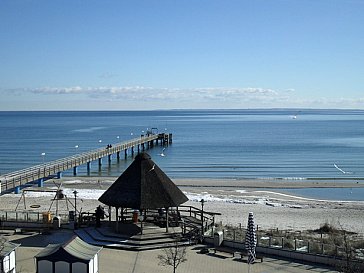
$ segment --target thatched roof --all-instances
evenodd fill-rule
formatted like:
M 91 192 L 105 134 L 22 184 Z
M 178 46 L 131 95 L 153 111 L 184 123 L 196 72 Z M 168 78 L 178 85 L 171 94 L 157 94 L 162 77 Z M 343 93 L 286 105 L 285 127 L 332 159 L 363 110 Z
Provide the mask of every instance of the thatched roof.
M 153 209 L 171 207 L 175 207 L 189 200 L 183 193 L 159 167 L 152 161 L 150 156 L 146 153 L 142 153 L 137 155 L 132 163 L 98 200 L 106 205 L 114 207 L 119 207 L 139 209 Z

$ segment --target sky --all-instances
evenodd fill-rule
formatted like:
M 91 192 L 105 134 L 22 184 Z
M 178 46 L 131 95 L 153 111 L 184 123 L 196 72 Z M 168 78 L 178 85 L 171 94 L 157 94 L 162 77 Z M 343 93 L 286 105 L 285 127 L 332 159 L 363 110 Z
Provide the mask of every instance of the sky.
M 148 0 L 87 0 L 0 0 L 0 111 L 17 110 L 139 110 L 170 109 L 239 109 L 262 108 L 335 108 L 364 109 L 364 0 Z

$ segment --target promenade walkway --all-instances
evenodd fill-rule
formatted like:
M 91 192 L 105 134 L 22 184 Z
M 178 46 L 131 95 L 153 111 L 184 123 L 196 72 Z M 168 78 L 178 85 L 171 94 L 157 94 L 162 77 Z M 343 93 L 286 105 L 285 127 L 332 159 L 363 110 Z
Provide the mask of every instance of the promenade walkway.
M 165 267 L 158 265 L 158 255 L 162 254 L 161 250 L 140 251 L 142 252 L 120 250 L 108 249 L 105 248 L 101 250 L 99 264 L 100 273 L 137 273 L 154 272 L 169 273 L 174 271 L 171 267 Z M 225 272 L 234 273 L 248 272 L 248 266 L 245 261 L 233 258 L 229 255 L 198 254 L 200 246 L 190 246 L 187 251 L 187 261 L 179 266 L 177 270 L 178 273 L 212 273 L 210 272 L 223 273 Z M 74 232 L 61 230 L 51 235 L 13 235 L 7 238 L 22 245 L 17 249 L 17 271 L 24 273 L 35 273 L 34 255 L 41 251 L 48 243 L 58 243 L 63 242 L 72 236 Z M 293 261 L 270 258 L 266 257 L 263 263 L 257 262 L 251 266 L 250 273 L 302 273 L 306 272 L 311 273 L 337 273 L 337 271 L 317 265 L 301 263 Z

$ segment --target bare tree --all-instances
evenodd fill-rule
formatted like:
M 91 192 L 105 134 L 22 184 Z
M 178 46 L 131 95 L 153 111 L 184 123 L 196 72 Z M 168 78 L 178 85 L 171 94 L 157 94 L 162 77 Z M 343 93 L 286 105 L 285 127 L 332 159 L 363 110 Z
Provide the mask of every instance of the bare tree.
M 159 255 L 158 256 L 159 261 L 159 265 L 166 266 L 172 266 L 173 268 L 173 273 L 175 273 L 179 265 L 184 262 L 187 261 L 186 254 L 186 247 L 184 246 L 180 246 L 179 244 L 179 240 L 176 240 L 173 247 L 163 249 L 163 254 Z

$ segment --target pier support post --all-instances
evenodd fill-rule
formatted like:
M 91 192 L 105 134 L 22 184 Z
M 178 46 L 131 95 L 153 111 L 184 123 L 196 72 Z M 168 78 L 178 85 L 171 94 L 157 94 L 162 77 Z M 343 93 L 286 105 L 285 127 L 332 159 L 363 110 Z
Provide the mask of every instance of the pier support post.
M 171 145 L 172 141 L 172 133 L 170 133 L 168 137 L 168 141 Z
M 87 173 L 90 173 L 91 167 L 91 162 L 87 162 Z
M 102 164 L 102 158 L 99 158 L 98 161 L 99 166 L 103 165 Z
M 134 146 L 131 147 L 131 153 L 133 157 L 134 154 Z
M 57 179 L 61 179 L 62 177 L 62 172 L 57 172 Z
M 117 159 L 119 162 L 120 158 L 120 152 L 117 152 Z
M 73 175 L 76 176 L 78 172 L 78 167 L 76 166 L 74 167 L 73 168 Z
M 126 150 L 125 148 L 124 153 L 125 158 L 127 158 L 127 148 Z
M 112 159 L 112 155 L 110 155 L 112 154 L 108 155 L 108 161 L 110 165 Z
M 138 143 L 137 148 L 138 153 L 140 153 L 140 145 Z
M 38 187 L 43 187 L 44 185 L 44 179 L 43 178 L 39 178 L 37 181 Z

